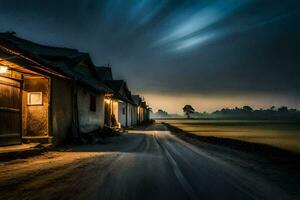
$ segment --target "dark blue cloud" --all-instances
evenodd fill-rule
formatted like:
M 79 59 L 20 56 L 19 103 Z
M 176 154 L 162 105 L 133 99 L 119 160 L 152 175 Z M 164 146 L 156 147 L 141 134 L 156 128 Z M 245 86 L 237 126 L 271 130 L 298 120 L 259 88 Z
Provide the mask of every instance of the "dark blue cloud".
M 45 44 L 77 48 L 83 51 L 90 52 L 96 64 L 101 65 L 111 62 L 113 66 L 113 70 L 117 77 L 127 79 L 133 91 L 172 93 L 176 92 L 185 93 L 255 93 L 259 92 L 278 93 L 287 93 L 292 96 L 298 96 L 300 89 L 300 83 L 296 74 L 300 74 L 299 46 L 300 24 L 300 1 L 281 1 L 277 0 L 269 1 L 241 0 L 208 0 L 204 1 L 190 0 L 138 0 L 134 1 L 114 0 L 101 1 L 97 0 L 51 0 L 46 1 L 34 0 L 21 1 L 17 0 L 1 0 L 0 15 L 0 31 L 14 30 L 20 36 Z

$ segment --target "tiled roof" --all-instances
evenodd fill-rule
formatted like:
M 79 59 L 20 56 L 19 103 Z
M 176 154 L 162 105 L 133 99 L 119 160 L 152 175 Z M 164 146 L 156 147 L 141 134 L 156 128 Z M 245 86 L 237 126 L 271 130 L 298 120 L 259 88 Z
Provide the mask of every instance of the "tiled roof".
M 20 56 L 24 57 L 29 58 L 34 61 L 45 67 L 55 71 L 80 82 L 98 91 L 105 92 L 112 92 L 112 90 L 104 84 L 97 80 L 97 78 L 92 76 L 88 73 L 78 73 L 73 67 L 84 61 L 89 62 L 89 70 L 94 71 L 91 73 L 97 73 L 95 67 L 92 62 L 88 53 L 82 53 L 75 49 L 64 48 L 58 47 L 52 47 L 35 43 L 18 37 L 11 33 L 0 33 L 0 46 L 8 50 L 16 53 Z

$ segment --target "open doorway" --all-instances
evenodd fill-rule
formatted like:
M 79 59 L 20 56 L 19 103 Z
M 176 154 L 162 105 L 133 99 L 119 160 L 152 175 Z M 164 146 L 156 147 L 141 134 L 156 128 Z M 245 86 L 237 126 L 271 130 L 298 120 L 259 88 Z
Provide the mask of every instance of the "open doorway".
M 106 97 L 105 100 L 105 126 L 116 128 L 119 128 L 120 126 L 118 115 L 119 115 L 118 113 L 119 107 L 118 100 L 114 99 L 110 97 Z

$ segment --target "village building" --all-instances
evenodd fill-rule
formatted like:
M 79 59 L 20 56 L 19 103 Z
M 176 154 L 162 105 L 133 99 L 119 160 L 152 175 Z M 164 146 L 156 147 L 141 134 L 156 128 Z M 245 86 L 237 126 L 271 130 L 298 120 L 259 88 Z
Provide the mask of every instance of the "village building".
M 135 105 L 135 109 L 137 114 L 137 125 L 143 124 L 144 123 L 150 120 L 150 110 L 151 110 L 147 104 L 146 103 L 144 99 L 138 95 L 132 95 L 132 99 L 133 99 Z
M 100 67 L 96 67 L 98 78 L 101 82 L 103 82 L 113 90 L 115 94 L 107 94 L 105 100 L 105 125 L 109 127 L 131 127 L 139 125 L 145 122 L 150 120 L 150 109 L 143 98 L 138 95 L 132 95 L 130 91 L 127 86 L 126 82 L 122 80 L 114 80 L 112 72 L 111 67 L 107 66 L 102 66 Z
M 143 117 L 143 113 L 141 105 L 140 107 L 142 101 L 141 97 L 138 95 L 132 95 L 132 98 L 135 104 L 135 108 L 137 113 L 137 125 L 138 125 L 142 124 L 143 120 L 142 115 Z
M 114 95 L 107 95 L 105 101 L 105 118 L 106 126 L 111 127 L 130 127 L 138 125 L 138 120 L 137 107 L 134 101 L 125 81 L 121 80 L 114 80 L 113 77 L 112 72 L 110 67 L 96 67 L 98 72 L 99 80 L 106 84 L 114 91 Z
M 88 54 L 79 52 L 73 49 L 50 47 L 34 43 L 17 37 L 12 33 L 1 33 L 0 36 L 0 138 L 0 145 L 4 145 L 19 144 L 23 142 L 41 141 L 56 144 L 60 144 L 65 142 L 69 139 L 80 139 L 82 134 L 100 129 L 104 124 L 105 106 L 104 101 L 105 95 L 112 93 L 111 89 L 99 81 L 97 76 L 97 72 Z
M 107 93 L 105 96 L 105 106 L 104 110 L 105 114 L 104 119 L 104 126 L 111 128 L 115 127 L 119 127 L 121 126 L 118 121 L 118 113 L 119 115 L 118 108 L 119 100 L 116 98 L 114 97 L 117 95 L 114 95 L 115 92 L 111 93 Z M 109 81 L 113 81 L 113 77 L 111 67 L 97 66 L 96 69 L 99 82 L 100 81 L 103 83 Z
M 0 33 L 0 146 L 33 142 L 59 144 L 70 142 L 70 140 L 81 141 L 86 134 L 97 131 L 105 126 L 111 128 L 130 127 L 138 125 L 143 123 L 149 119 L 149 109 L 144 100 L 140 97 L 136 95 L 132 95 L 125 81 L 113 79 L 112 72 L 110 67 L 95 67 L 88 53 L 83 53 L 73 49 L 47 46 L 38 44 L 15 36 L 15 33 Z
M 110 123 L 111 123 L 112 126 L 125 127 L 130 127 L 134 124 L 132 124 L 132 119 L 131 115 L 133 114 L 132 107 L 133 101 L 131 98 L 131 94 L 129 90 L 125 81 L 121 80 L 108 80 L 104 82 L 114 91 L 114 95 L 113 95 L 106 100 L 107 104 L 109 104 L 105 107 L 109 108 L 110 106 L 112 115 L 111 119 L 112 119 Z

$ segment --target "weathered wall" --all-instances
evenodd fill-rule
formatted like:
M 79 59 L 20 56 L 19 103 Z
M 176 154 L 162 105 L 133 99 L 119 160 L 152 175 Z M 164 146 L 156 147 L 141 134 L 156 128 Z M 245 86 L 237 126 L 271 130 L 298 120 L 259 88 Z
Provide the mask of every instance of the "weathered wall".
M 137 124 L 137 116 L 138 118 L 137 113 L 137 107 L 134 105 L 131 106 L 132 112 L 131 116 L 132 126 L 136 126 Z
M 132 105 L 128 103 L 128 118 L 127 116 L 128 120 L 128 126 L 131 127 L 133 126 L 133 108 L 132 110 L 133 106 Z
M 23 135 L 26 136 L 46 136 L 48 135 L 49 125 L 48 121 L 49 95 L 49 84 L 48 79 L 44 78 L 25 78 L 24 81 L 23 102 L 24 114 L 23 120 L 24 126 Z M 42 92 L 42 105 L 28 105 L 27 96 L 28 92 Z
M 118 111 L 118 120 L 122 127 L 126 127 L 126 103 L 124 102 L 119 102 Z M 125 114 L 124 112 L 125 110 Z
M 132 105 L 128 103 L 127 104 L 127 126 L 130 127 L 132 126 L 132 116 L 131 118 L 132 112 Z
M 52 115 L 52 131 L 51 133 L 53 137 L 53 143 L 56 144 L 61 144 L 67 142 L 68 133 L 69 134 L 71 134 L 72 122 L 73 109 L 72 100 L 72 82 L 70 81 L 58 78 L 52 78 L 51 85 L 52 89 L 51 93 L 52 103 L 51 107 Z
M 149 121 L 150 119 L 150 112 L 147 108 L 145 112 L 146 113 L 145 120 L 145 121 Z
M 111 120 L 112 120 L 111 123 L 112 126 L 117 126 L 118 122 L 119 124 L 119 118 L 118 120 L 119 112 L 119 104 L 118 100 L 113 99 L 111 102 L 111 107 L 112 111 L 111 115 L 112 113 Z M 115 124 L 116 122 L 117 124 Z
M 104 123 L 104 93 L 102 94 L 94 92 L 88 89 L 83 87 L 79 87 L 77 92 L 78 110 L 78 111 L 80 130 L 82 133 L 86 133 L 91 132 L 98 129 L 98 128 L 103 127 Z M 90 107 L 90 101 L 91 95 L 97 96 L 96 97 L 96 110 L 91 112 Z
M 100 94 L 98 99 L 99 103 L 98 101 L 99 105 L 99 109 L 98 109 L 100 113 L 100 117 L 99 121 L 100 127 L 104 128 L 102 127 L 104 127 L 105 119 L 105 103 L 104 98 L 105 100 L 105 94 L 103 93 L 104 94 Z
M 139 106 L 139 123 L 143 123 L 144 121 L 144 109 L 143 108 Z

